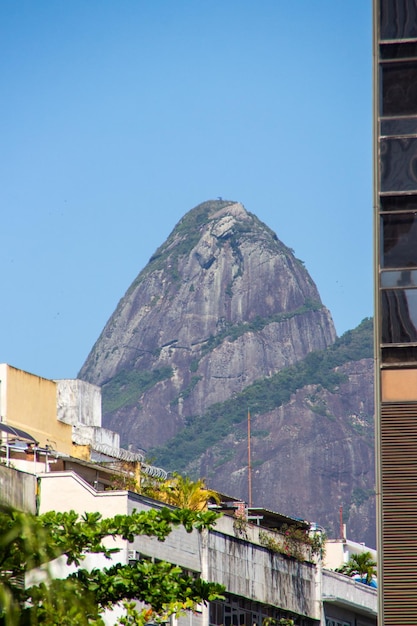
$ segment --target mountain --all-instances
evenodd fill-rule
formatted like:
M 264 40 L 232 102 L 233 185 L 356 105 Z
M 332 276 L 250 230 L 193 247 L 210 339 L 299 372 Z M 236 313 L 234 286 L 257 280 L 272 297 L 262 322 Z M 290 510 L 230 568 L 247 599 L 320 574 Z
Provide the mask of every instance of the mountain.
M 315 520 L 338 535 L 339 506 L 343 506 L 351 527 L 363 530 L 367 541 L 374 531 L 363 522 L 373 505 L 372 388 L 372 351 L 361 348 L 365 335 L 371 336 L 369 321 L 348 337 L 337 341 L 333 321 L 305 267 L 265 224 L 235 201 L 208 201 L 187 212 L 127 290 L 83 365 L 78 377 L 103 386 L 103 424 L 120 432 L 123 445 L 146 450 L 168 469 L 177 469 L 206 476 L 211 487 L 247 499 L 246 415 L 249 408 L 253 418 L 253 504 Z

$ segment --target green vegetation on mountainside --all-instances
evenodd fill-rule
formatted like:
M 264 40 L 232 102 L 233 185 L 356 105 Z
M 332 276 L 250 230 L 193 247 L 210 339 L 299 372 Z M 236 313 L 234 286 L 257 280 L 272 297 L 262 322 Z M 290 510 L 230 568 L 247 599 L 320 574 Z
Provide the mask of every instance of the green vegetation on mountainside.
M 279 323 L 290 319 L 299 315 L 304 315 L 310 311 L 318 311 L 323 308 L 323 304 L 319 301 L 306 299 L 304 304 L 295 310 L 276 314 L 268 317 L 264 317 L 258 316 L 249 322 L 244 322 L 237 324 L 227 324 L 225 328 L 216 335 L 211 335 L 202 345 L 202 349 L 203 355 L 211 351 L 226 339 L 230 341 L 235 341 L 243 335 L 249 332 L 258 332 L 262 330 L 267 326 L 273 323 Z
M 130 294 L 144 278 L 154 271 L 163 270 L 169 271 L 171 279 L 176 284 L 180 279 L 178 264 L 179 259 L 189 255 L 200 239 L 202 228 L 214 219 L 213 215 L 223 208 L 235 204 L 235 201 L 213 200 L 202 203 L 184 215 L 174 228 L 166 241 L 154 253 L 146 266 L 140 273 L 130 287 L 126 295 Z M 252 219 L 247 222 L 236 222 L 232 230 L 227 232 L 225 236 L 218 238 L 217 244 L 221 247 L 227 240 L 232 247 L 239 266 L 242 262 L 239 244 L 242 235 L 252 236 L 256 233 L 266 233 L 268 237 L 263 237 L 263 245 L 267 245 L 276 251 L 278 249 L 285 253 L 294 253 L 291 249 L 284 245 L 273 231 L 253 214 L 248 212 L 248 214 Z
M 148 371 L 128 370 L 122 370 L 112 379 L 102 387 L 102 399 L 103 413 L 110 413 L 127 406 L 132 406 L 137 404 L 142 394 L 162 380 L 169 379 L 173 374 L 172 368 L 167 366 Z
M 170 257 L 170 268 L 171 278 L 176 282 L 179 278 L 177 267 L 179 257 L 188 256 L 198 242 L 201 236 L 201 227 L 208 222 L 210 218 L 210 214 L 213 210 L 217 210 L 235 203 L 231 201 L 208 201 L 199 205 L 184 215 L 174 228 L 165 243 L 157 249 L 150 259 L 146 267 L 142 270 L 129 289 L 128 294 L 151 272 L 159 270 L 166 269 L 166 261 Z
M 206 450 L 231 432 L 235 424 L 246 420 L 246 408 L 249 407 L 252 415 L 263 414 L 276 408 L 289 401 L 292 394 L 307 385 L 319 385 L 332 392 L 346 379 L 336 368 L 350 361 L 356 361 L 373 356 L 373 319 L 367 318 L 355 329 L 347 332 L 326 350 L 309 353 L 303 361 L 282 370 L 271 377 L 257 380 L 246 388 L 239 394 L 224 402 L 212 405 L 205 414 L 189 418 L 185 427 L 163 447 L 155 448 L 150 452 L 156 462 L 167 469 L 174 468 L 179 471 L 183 470 L 190 462 L 197 458 Z

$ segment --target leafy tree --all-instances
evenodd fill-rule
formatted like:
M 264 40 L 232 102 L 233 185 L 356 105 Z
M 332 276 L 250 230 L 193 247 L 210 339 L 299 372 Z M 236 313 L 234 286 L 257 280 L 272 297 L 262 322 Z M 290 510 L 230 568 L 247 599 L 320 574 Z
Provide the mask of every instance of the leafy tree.
M 376 574 L 376 567 L 377 563 L 374 561 L 370 551 L 366 551 L 362 553 L 351 555 L 347 563 L 340 568 L 335 571 L 337 571 L 352 577 L 358 575 L 360 576 L 361 580 L 365 581 L 369 585 Z
M 145 492 L 150 496 L 165 503 L 194 511 L 202 511 L 207 509 L 208 503 L 212 500 L 219 504 L 219 495 L 214 491 L 207 489 L 204 480 L 201 479 L 194 481 L 187 477 L 184 477 L 175 472 L 168 480 L 156 482 Z
M 210 528 L 218 516 L 211 511 L 195 512 L 188 510 L 155 509 L 105 519 L 98 513 L 86 513 L 81 517 L 73 511 L 63 513 L 51 512 L 38 516 L 2 507 L 0 511 L 0 626 L 29 626 L 41 624 L 47 626 L 104 626 L 103 612 L 123 603 L 126 609 L 125 616 L 119 620 L 119 624 L 142 625 L 151 620 L 166 619 L 171 614 L 193 607 L 197 603 L 206 602 L 220 597 L 224 587 L 185 574 L 179 567 L 163 562 L 138 561 L 132 565 L 112 564 L 107 568 L 87 570 L 80 567 L 87 553 L 97 553 L 109 557 L 119 549 L 104 546 L 103 539 L 120 537 L 130 542 L 138 535 L 152 536 L 163 542 L 174 527 L 183 526 L 188 532 Z M 58 557 L 64 557 L 68 565 L 74 564 L 78 569 L 63 579 L 53 578 L 51 562 Z M 144 604 L 140 611 L 135 604 L 136 599 Z
M 203 479 L 199 479 L 194 481 L 177 473 L 173 473 L 171 477 L 167 479 L 155 478 L 142 473 L 140 463 L 125 463 L 123 470 L 120 474 L 114 475 L 111 488 L 120 489 L 127 489 L 153 498 L 154 499 L 167 504 L 194 511 L 200 511 L 207 510 L 209 501 L 220 502 L 219 495 L 214 491 L 207 488 Z

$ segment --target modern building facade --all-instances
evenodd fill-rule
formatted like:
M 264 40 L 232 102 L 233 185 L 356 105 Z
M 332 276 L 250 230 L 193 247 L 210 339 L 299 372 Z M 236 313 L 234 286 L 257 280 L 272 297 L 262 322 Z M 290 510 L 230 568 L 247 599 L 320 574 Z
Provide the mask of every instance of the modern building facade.
M 417 341 L 417 0 L 374 0 L 374 156 L 375 271 L 376 440 L 377 464 L 379 587 L 379 626 L 417 625 Z

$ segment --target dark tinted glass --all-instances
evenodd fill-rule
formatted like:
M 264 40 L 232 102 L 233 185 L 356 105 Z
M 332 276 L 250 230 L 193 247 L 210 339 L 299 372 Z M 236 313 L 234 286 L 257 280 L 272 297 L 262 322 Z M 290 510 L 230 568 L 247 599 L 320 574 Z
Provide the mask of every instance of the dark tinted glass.
M 402 268 L 417 267 L 417 218 L 416 214 L 406 214 L 398 213 L 396 214 L 387 214 L 382 216 L 382 238 L 383 242 L 382 251 L 381 267 L 390 268 Z
M 381 136 L 386 136 L 417 135 L 417 117 L 400 117 L 392 119 L 381 119 Z
M 380 280 L 382 289 L 383 288 L 410 287 L 417 287 L 417 270 L 410 270 L 406 270 L 392 271 L 383 271 L 381 274 L 381 278 Z
M 382 343 L 404 343 L 417 342 L 417 289 L 400 289 L 392 290 L 389 289 L 381 291 L 382 317 Z
M 417 346 L 391 346 L 387 347 L 383 347 L 381 351 L 382 363 L 392 365 L 398 364 L 399 366 L 403 366 L 405 364 L 413 364 L 417 363 Z
M 386 39 L 417 38 L 417 8 L 415 0 L 380 0 L 380 35 L 381 39 Z
M 417 196 L 413 194 L 408 196 L 408 195 L 381 196 L 380 201 L 381 211 L 407 211 L 411 212 L 416 211 L 417 213 Z
M 380 44 L 380 57 L 382 60 L 397 59 L 401 59 L 408 58 L 417 57 L 417 42 L 406 42 L 402 43 L 398 43 Z
M 381 177 L 380 186 L 382 192 L 417 191 L 417 138 L 388 138 L 380 141 L 380 149 Z
M 382 109 L 381 114 L 385 116 L 401 116 L 417 114 L 417 62 L 394 63 L 382 66 Z

